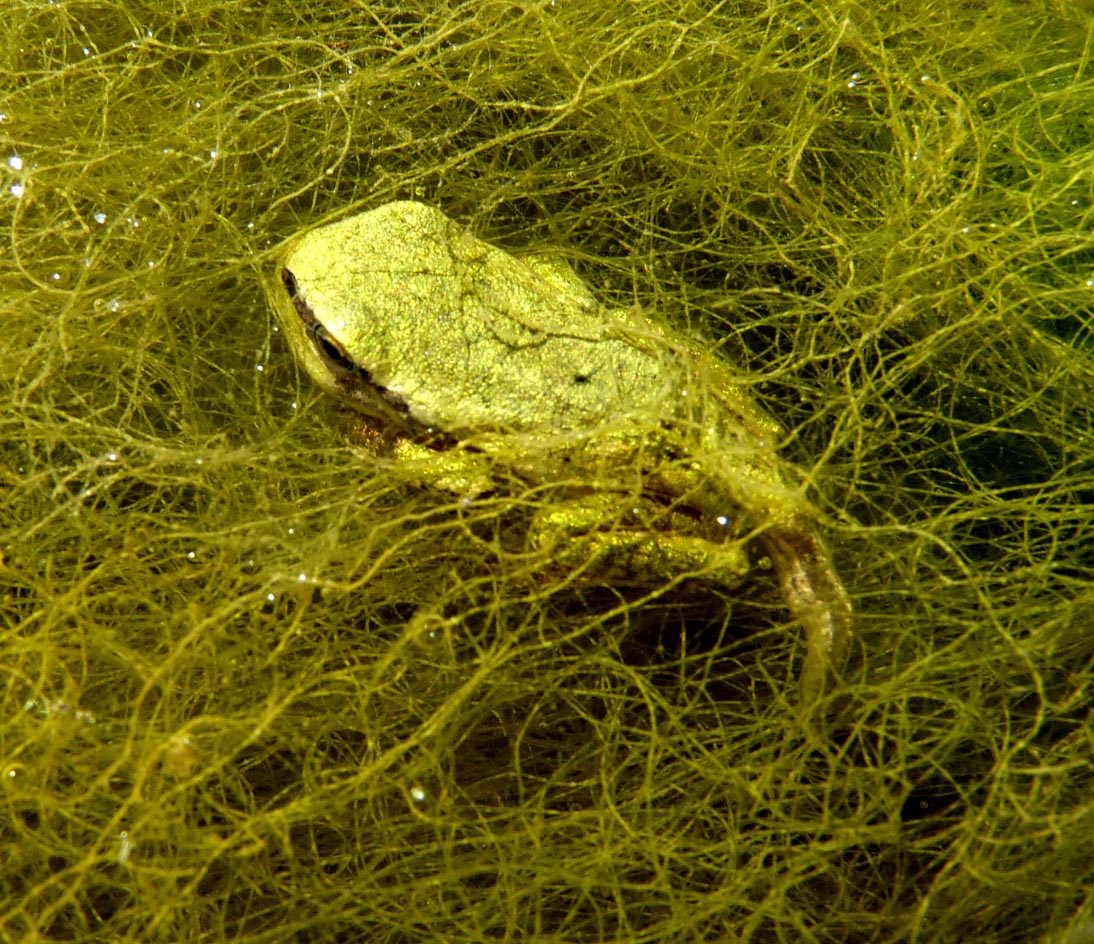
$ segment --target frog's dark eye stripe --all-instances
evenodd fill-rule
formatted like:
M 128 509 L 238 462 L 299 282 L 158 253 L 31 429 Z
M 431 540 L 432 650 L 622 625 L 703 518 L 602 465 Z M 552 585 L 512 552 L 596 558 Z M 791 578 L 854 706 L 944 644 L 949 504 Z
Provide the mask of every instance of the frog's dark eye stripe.
M 280 278 L 302 322 L 313 347 L 324 361 L 331 367 L 349 373 L 359 373 L 359 367 L 347 354 L 339 342 L 329 334 L 322 324 L 318 321 L 304 299 L 300 297 L 298 284 L 291 270 L 283 267 L 280 272 Z
M 298 289 L 296 279 L 292 272 L 286 268 L 282 268 L 280 274 L 282 282 L 291 299 L 296 297 Z

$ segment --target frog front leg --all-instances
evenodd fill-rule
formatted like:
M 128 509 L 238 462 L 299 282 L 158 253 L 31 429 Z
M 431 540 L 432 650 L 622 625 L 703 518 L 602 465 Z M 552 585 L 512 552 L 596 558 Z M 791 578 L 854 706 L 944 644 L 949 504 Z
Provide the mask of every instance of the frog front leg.
M 591 493 L 557 502 L 536 514 L 530 530 L 530 543 L 537 550 L 549 553 L 553 564 L 573 570 L 584 570 L 600 580 L 640 586 L 694 579 L 724 590 L 734 589 L 742 583 L 750 571 L 750 561 L 743 543 L 732 540 L 718 541 L 682 532 L 691 521 L 682 515 L 660 509 L 656 515 L 657 521 L 642 522 L 641 507 L 630 516 L 620 514 L 620 504 L 628 500 L 615 493 Z
M 478 450 L 455 448 L 440 449 L 412 438 L 394 425 L 352 409 L 342 409 L 341 414 L 341 428 L 344 436 L 354 449 L 368 458 L 396 466 L 416 484 L 471 499 L 493 489 L 494 483 L 486 457 Z
M 399 438 L 387 450 L 389 455 L 400 467 L 421 485 L 470 499 L 492 490 L 495 485 L 487 459 L 481 453 L 471 450 L 455 449 L 440 451 L 407 438 Z

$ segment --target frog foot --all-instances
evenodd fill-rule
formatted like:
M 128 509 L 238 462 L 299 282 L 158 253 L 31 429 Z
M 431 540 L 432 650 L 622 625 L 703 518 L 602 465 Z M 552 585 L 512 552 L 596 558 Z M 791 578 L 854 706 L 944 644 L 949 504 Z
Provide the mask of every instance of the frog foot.
M 806 653 L 799 684 L 803 706 L 808 709 L 835 688 L 849 652 L 852 635 L 852 609 L 849 597 L 833 564 L 829 550 L 817 530 L 802 521 L 772 528 L 763 535 L 763 542 L 772 561 L 786 604 L 792 615 L 801 625 L 805 635 Z

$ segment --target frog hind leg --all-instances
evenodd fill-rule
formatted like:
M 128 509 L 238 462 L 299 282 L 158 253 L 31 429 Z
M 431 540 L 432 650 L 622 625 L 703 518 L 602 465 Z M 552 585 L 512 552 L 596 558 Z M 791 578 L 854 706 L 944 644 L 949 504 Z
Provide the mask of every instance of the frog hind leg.
M 807 710 L 825 695 L 834 690 L 849 652 L 852 635 L 852 607 L 846 590 L 833 564 L 830 552 L 816 528 L 805 522 L 796 521 L 772 528 L 764 534 L 763 542 L 772 561 L 787 607 L 804 630 L 806 650 L 799 686 L 802 703 Z

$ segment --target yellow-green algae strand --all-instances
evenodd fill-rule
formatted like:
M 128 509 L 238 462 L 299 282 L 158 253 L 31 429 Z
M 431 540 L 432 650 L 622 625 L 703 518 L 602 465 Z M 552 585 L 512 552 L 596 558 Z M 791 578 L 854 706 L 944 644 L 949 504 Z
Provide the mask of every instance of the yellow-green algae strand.
M 904 4 L 539 2 L 423 4 L 6 3 L 0 89 L 0 198 L 10 250 L 1 261 L 0 601 L 5 689 L 0 721 L 0 928 L 16 940 L 312 941 L 1081 940 L 1091 920 L 1094 856 L 1089 730 L 1094 649 L 1091 567 L 1092 435 L 1090 315 L 1093 296 L 1090 15 L 1071 3 L 985 2 L 913 12 Z M 782 452 L 806 469 L 860 616 L 840 727 L 822 741 L 797 725 L 790 697 L 798 638 L 764 580 L 735 597 L 670 588 L 653 598 L 582 585 L 530 558 L 521 529 L 542 498 L 517 486 L 468 504 L 425 492 L 345 444 L 329 407 L 296 372 L 260 288 L 278 243 L 297 231 L 397 198 L 425 199 L 510 251 L 557 252 L 612 304 L 654 306 L 762 378 L 755 392 L 786 429 Z

